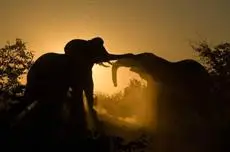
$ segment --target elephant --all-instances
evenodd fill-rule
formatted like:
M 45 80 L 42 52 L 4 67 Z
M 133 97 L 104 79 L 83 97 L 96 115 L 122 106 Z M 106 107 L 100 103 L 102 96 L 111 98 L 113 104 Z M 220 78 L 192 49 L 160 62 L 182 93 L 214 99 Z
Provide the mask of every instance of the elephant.
M 109 62 L 110 60 L 114 60 L 123 58 L 128 57 L 133 54 L 129 53 L 125 54 L 112 54 L 108 53 L 104 46 L 104 40 L 100 37 L 96 37 L 89 40 L 78 39 L 74 39 L 70 41 L 65 45 L 64 50 L 64 54 L 50 52 L 42 55 L 36 60 L 29 70 L 27 76 L 27 80 L 25 94 L 25 100 L 29 103 L 36 101 L 42 105 L 43 109 L 44 117 L 48 117 L 48 114 L 51 115 L 53 124 L 59 121 L 60 116 L 57 115 L 61 110 L 63 103 L 63 101 L 67 99 L 67 95 L 68 91 L 72 88 L 71 95 L 71 99 L 68 99 L 71 101 L 70 112 L 70 116 L 74 116 L 74 120 L 77 124 L 80 135 L 86 127 L 83 118 L 83 103 L 83 92 L 84 90 L 90 109 L 93 109 L 93 87 L 92 68 L 94 64 L 99 64 L 103 62 Z M 76 114 L 79 119 L 76 122 Z
M 182 61 L 171 62 L 152 53 L 144 52 L 122 59 L 120 59 L 113 63 L 112 68 L 112 77 L 114 86 L 117 86 L 117 71 L 120 66 L 129 67 L 131 71 L 138 73 L 141 77 L 147 81 L 147 88 L 151 89 L 152 81 L 156 82 L 159 90 L 157 97 L 156 112 L 157 118 L 157 125 L 156 129 L 157 139 L 157 144 L 156 151 L 163 152 L 185 151 L 192 152 L 210 151 L 213 150 L 211 146 L 214 142 L 212 134 L 214 134 L 212 111 L 214 107 L 214 104 L 211 99 L 211 90 L 212 82 L 209 74 L 205 68 L 199 63 L 191 59 L 180 60 Z

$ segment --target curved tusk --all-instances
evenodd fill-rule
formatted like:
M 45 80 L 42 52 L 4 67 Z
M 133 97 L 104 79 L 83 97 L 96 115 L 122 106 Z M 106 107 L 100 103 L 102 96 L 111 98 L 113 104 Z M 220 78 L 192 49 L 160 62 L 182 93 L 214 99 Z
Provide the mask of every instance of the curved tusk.
M 111 65 L 112 65 L 114 64 L 110 61 L 106 62 L 109 63 Z
M 106 66 L 103 62 L 101 63 L 97 63 L 101 66 L 106 67 L 111 67 L 107 65 Z

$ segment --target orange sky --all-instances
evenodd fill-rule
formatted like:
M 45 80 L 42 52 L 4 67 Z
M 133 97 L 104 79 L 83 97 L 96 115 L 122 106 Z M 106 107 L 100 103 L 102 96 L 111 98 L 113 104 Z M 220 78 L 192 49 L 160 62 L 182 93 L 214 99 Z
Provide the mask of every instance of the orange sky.
M 179 60 L 185 58 L 194 58 L 195 55 L 189 45 L 189 40 L 195 41 L 205 39 L 214 44 L 224 41 L 230 41 L 229 29 L 230 25 L 229 11 L 230 1 L 226 0 L 161 0 L 160 2 L 155 0 L 68 0 L 63 1 L 49 0 L 41 0 L 37 1 L 25 0 L 0 0 L 0 16 L 1 20 L 0 33 L 0 46 L 3 46 L 7 40 L 13 41 L 17 38 L 21 38 L 27 42 L 30 49 L 34 50 L 37 57 L 43 53 L 48 52 L 62 52 L 64 44 L 71 39 L 76 38 L 90 39 L 95 36 L 100 36 L 104 38 L 106 47 L 112 53 L 138 52 L 151 51 L 170 60 Z M 107 93 L 117 91 L 112 84 L 110 69 L 96 66 L 94 68 L 95 90 Z M 119 73 L 118 82 L 124 85 L 128 83 L 130 77 L 134 75 L 122 68 Z

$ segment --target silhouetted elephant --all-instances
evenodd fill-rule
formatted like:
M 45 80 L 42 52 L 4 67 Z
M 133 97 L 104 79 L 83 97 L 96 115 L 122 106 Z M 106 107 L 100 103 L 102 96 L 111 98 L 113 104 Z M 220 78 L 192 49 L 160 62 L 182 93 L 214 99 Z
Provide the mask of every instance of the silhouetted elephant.
M 159 83 L 159 92 L 156 106 L 157 118 L 157 147 L 157 151 L 164 152 L 176 152 L 181 151 L 194 152 L 211 151 L 211 147 L 212 141 L 211 137 L 212 123 L 212 117 L 211 112 L 213 104 L 210 99 L 210 89 L 211 83 L 209 74 L 202 65 L 195 61 L 189 59 L 176 62 L 170 62 L 151 53 L 141 53 L 125 59 L 121 59 L 115 62 L 112 67 L 112 73 L 114 85 L 117 86 L 117 70 L 119 66 L 131 67 L 131 71 L 139 73 L 141 77 L 147 80 L 147 86 L 151 85 L 152 80 Z
M 65 54 L 51 53 L 47 53 L 39 57 L 31 67 L 27 75 L 27 82 L 26 86 L 25 97 L 28 102 L 39 101 L 39 103 L 43 104 L 44 117 L 47 117 L 52 114 L 53 124 L 55 125 L 55 117 L 61 110 L 63 102 L 67 97 L 67 93 L 70 88 L 72 89 L 71 110 L 72 116 L 78 115 L 77 118 L 81 119 L 80 115 L 83 113 L 83 91 L 85 92 L 88 103 L 92 109 L 93 103 L 93 87 L 92 68 L 95 63 L 107 62 L 111 60 L 114 60 L 130 56 L 132 54 L 125 54 L 121 55 L 109 54 L 103 46 L 104 42 L 101 38 L 97 37 L 89 40 L 74 39 L 67 43 L 64 49 Z M 82 126 L 80 129 L 79 127 L 80 133 L 83 133 L 82 129 L 85 128 L 84 124 L 86 123 L 81 120 L 76 120 L 77 123 L 82 123 L 77 127 Z M 58 121 L 59 116 L 56 119 Z

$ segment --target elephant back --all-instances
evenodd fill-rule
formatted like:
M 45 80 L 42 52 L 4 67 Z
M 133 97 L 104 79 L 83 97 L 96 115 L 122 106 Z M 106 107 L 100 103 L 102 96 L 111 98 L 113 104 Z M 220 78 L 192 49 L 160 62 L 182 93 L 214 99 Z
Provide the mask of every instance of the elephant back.
M 27 75 L 27 81 L 26 88 L 28 92 L 34 96 L 33 98 L 36 99 L 50 96 L 54 95 L 58 93 L 64 92 L 63 90 L 67 89 L 68 85 L 69 85 L 71 68 L 70 63 L 67 56 L 63 54 L 51 53 L 46 53 L 37 59 L 33 65 L 31 67 Z

